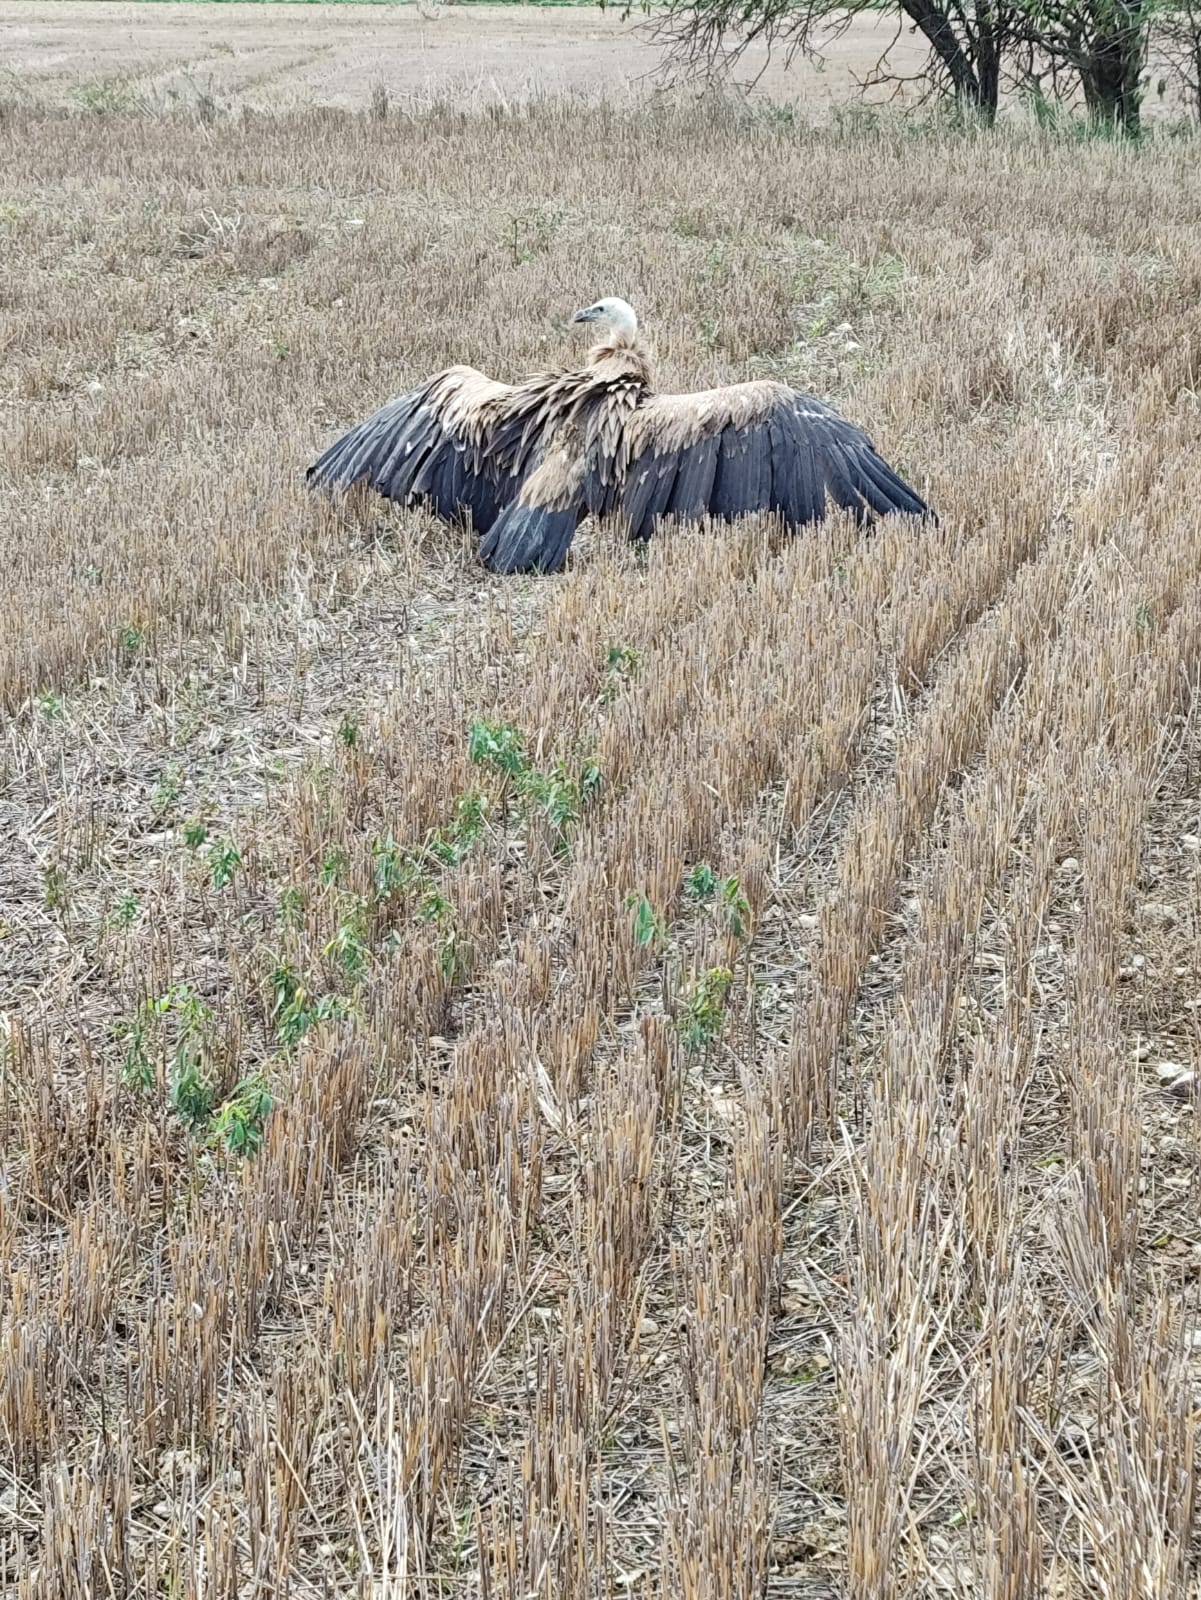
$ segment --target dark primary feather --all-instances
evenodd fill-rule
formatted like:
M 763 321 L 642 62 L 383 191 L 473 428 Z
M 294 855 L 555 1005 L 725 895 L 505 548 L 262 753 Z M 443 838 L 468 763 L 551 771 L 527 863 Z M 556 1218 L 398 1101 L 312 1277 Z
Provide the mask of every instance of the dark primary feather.
M 387 498 L 402 503 L 427 502 L 438 516 L 449 522 L 462 520 L 469 512 L 476 530 L 488 529 L 500 508 L 514 497 L 535 461 L 539 430 L 535 423 L 542 395 L 533 385 L 520 389 L 497 384 L 470 368 L 451 368 L 380 408 L 337 440 L 306 470 L 309 486 L 344 491 L 360 481 Z M 501 417 L 504 425 L 492 425 L 489 412 Z
M 727 520 L 770 509 L 792 530 L 824 518 L 829 501 L 853 512 L 860 522 L 891 511 L 928 516 L 928 506 L 880 458 L 867 435 L 814 398 L 778 384 L 746 384 L 701 395 L 650 397 L 629 426 L 635 437 L 621 503 L 631 538 L 649 538 L 655 517 L 666 515 L 689 521 L 707 514 Z

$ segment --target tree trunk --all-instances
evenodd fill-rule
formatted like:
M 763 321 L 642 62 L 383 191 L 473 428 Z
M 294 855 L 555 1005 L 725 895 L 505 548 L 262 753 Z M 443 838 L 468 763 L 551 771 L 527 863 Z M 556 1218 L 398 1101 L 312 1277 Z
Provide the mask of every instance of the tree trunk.
M 925 37 L 950 77 L 956 99 L 990 125 L 995 121 L 999 83 L 999 60 L 990 78 L 979 70 L 980 64 L 969 57 L 948 16 L 934 0 L 902 0 L 902 8 Z
M 1092 123 L 1136 138 L 1140 132 L 1139 74 L 1142 61 L 1145 32 L 1142 0 L 1108 0 L 1098 9 L 1096 30 L 1089 42 L 1080 70 L 1089 118 Z

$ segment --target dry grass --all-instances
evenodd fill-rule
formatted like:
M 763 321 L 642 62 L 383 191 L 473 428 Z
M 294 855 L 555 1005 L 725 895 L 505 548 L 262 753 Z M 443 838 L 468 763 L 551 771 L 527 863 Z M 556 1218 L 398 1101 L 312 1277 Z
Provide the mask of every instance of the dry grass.
M 1199 1043 L 1201 531 L 1195 512 L 1197 265 L 1191 151 L 871 130 L 807 133 L 763 121 L 540 105 L 518 115 L 305 113 L 232 122 L 8 110 L 0 261 L 2 856 L 0 923 L 0 1585 L 16 1596 L 537 1595 L 1174 1598 L 1196 1595 L 1198 1152 L 1192 1080 Z M 561 580 L 497 580 L 427 519 L 361 503 L 339 519 L 305 499 L 298 474 L 317 446 L 384 396 L 454 358 L 509 376 L 561 354 L 571 307 L 610 290 L 639 305 L 668 387 L 782 372 L 836 400 L 937 500 L 940 528 L 829 526 L 793 543 L 755 525 L 661 536 L 643 557 L 592 529 Z M 486 721 L 508 760 L 473 759 L 469 728 Z

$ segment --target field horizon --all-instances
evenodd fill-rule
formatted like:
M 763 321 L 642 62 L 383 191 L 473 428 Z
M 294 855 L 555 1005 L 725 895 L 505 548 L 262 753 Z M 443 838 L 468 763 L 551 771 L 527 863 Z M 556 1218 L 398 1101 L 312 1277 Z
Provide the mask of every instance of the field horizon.
M 1201 533 L 1191 495 L 1200 430 L 1196 148 L 1184 139 L 1123 146 L 1017 126 L 986 136 L 876 111 L 808 122 L 774 108 L 543 95 L 502 105 L 432 99 L 246 108 L 81 99 L 99 69 L 72 56 L 5 102 L 0 213 L 0 600 L 0 1252 L 0 1589 L 26 1600 L 106 1596 L 749 1600 L 1196 1599 L 1201 1243 L 1196 1070 L 1201 1012 Z M 506 379 L 575 357 L 571 309 L 608 292 L 636 305 L 664 391 L 774 375 L 835 404 L 938 508 L 938 527 L 893 519 L 864 534 L 838 517 L 791 540 L 767 519 L 662 531 L 641 551 L 588 524 L 560 577 L 499 579 L 482 570 L 472 538 L 364 495 L 332 507 L 304 492 L 303 467 L 382 400 L 455 361 Z M 156 44 L 136 47 L 136 72 L 176 71 Z

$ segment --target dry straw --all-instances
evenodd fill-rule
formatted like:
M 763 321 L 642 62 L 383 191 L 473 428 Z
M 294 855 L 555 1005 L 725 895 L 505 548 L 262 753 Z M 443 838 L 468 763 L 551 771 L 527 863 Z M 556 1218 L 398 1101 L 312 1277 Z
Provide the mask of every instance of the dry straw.
M 1191 701 L 1201 646 L 1193 348 L 1199 324 L 1191 150 L 865 127 L 809 133 L 776 120 L 542 105 L 511 114 L 305 111 L 247 121 L 9 110 L 3 190 L 0 678 L 3 904 L 0 908 L 0 1587 L 18 1596 L 535 1596 L 1176 1597 L 1195 1592 L 1197 1149 L 1188 1075 L 1198 1049 L 1196 730 Z M 837 401 L 939 504 L 940 528 L 828 526 L 790 544 L 760 525 L 665 534 L 641 554 L 587 529 L 562 580 L 498 583 L 482 574 L 468 541 L 362 500 L 337 516 L 306 501 L 298 477 L 314 450 L 373 403 L 454 359 L 507 376 L 563 354 L 570 308 L 610 291 L 639 305 L 665 388 L 781 373 Z

